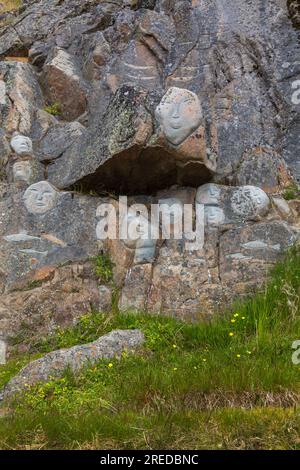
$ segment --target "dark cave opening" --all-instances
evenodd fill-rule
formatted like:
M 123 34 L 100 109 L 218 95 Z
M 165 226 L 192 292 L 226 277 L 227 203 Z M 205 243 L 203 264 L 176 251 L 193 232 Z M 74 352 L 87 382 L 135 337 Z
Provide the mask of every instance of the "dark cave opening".
M 104 164 L 93 173 L 84 177 L 70 187 L 64 189 L 73 190 L 79 190 L 85 193 L 90 193 L 101 194 L 106 193 L 134 195 L 146 194 L 153 194 L 157 191 L 168 188 L 174 185 L 196 187 L 211 181 L 213 174 L 202 162 L 192 160 L 183 164 L 180 163 L 174 159 L 174 155 L 158 147 L 145 149 L 140 153 L 133 147 L 130 152 L 127 151 L 116 155 Z

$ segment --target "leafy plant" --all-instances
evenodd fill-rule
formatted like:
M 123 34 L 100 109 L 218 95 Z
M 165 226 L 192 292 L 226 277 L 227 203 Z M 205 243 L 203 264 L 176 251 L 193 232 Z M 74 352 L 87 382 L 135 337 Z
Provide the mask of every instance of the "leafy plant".
M 96 275 L 101 283 L 107 284 L 111 282 L 113 279 L 113 266 L 114 266 L 108 254 L 101 254 L 96 257 L 95 256 L 92 260 L 94 264 L 94 270 Z

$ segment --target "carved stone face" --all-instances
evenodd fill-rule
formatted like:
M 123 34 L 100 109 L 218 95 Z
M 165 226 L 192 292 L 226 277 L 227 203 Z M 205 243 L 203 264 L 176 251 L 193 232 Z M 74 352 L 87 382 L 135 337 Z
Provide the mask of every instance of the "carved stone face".
M 23 135 L 14 135 L 11 141 L 11 146 L 15 153 L 19 155 L 27 155 L 32 153 L 32 142 L 30 138 Z
M 199 127 L 202 117 L 202 112 L 200 103 L 198 97 L 192 92 L 188 90 L 175 87 L 170 88 L 162 99 L 156 110 L 156 117 L 160 124 L 163 132 L 169 142 L 176 146 L 180 144 Z
M 123 223 L 127 224 L 128 239 L 124 240 L 124 244 L 129 248 L 135 248 L 139 240 L 143 238 L 146 240 L 149 236 L 148 231 L 149 233 L 149 222 L 144 217 L 135 215 L 129 212 L 123 222 Z
M 205 209 L 205 223 L 208 225 L 212 226 L 216 226 L 220 225 L 224 222 L 225 218 L 224 212 L 220 207 L 212 206 L 206 206 Z
M 196 198 L 196 202 L 200 204 L 209 205 L 218 205 L 220 200 L 221 190 L 217 185 L 209 183 L 202 186 L 197 190 Z
M 253 186 L 245 186 L 237 189 L 233 194 L 231 201 L 231 205 L 233 212 L 241 216 L 245 217 L 255 215 L 262 215 L 266 214 L 269 208 L 270 201 L 267 195 L 264 191 L 257 187 Z
M 24 203 L 27 209 L 30 213 L 37 214 L 42 214 L 48 211 L 54 207 L 56 200 L 58 192 L 46 181 L 41 181 L 30 186 L 25 192 L 23 197 Z
M 129 248 L 135 250 L 134 260 L 134 264 L 140 264 L 147 263 L 153 261 L 154 256 L 156 247 L 156 240 L 151 238 L 151 227 L 149 221 L 142 216 L 138 216 L 128 213 L 124 223 L 127 223 L 128 239 L 124 240 L 124 244 Z
M 31 163 L 28 161 L 17 161 L 13 166 L 13 178 L 15 182 L 19 181 L 23 181 L 27 183 L 29 183 L 32 174 Z

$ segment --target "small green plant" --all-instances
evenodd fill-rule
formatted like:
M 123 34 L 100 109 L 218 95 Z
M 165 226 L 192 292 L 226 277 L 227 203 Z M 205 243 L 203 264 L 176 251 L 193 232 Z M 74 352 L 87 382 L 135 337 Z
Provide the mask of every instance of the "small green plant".
M 101 254 L 93 258 L 92 260 L 94 264 L 94 270 L 96 275 L 100 282 L 106 284 L 110 283 L 113 279 L 113 264 L 110 258 L 107 254 Z
M 54 116 L 60 116 L 62 113 L 62 108 L 60 103 L 56 102 L 51 105 L 46 106 L 44 109 L 46 112 Z
M 283 198 L 286 200 L 290 200 L 299 199 L 300 193 L 300 192 L 296 184 L 292 185 L 291 185 L 284 191 L 283 196 Z
M 6 173 L 4 169 L 0 168 L 0 181 L 5 181 L 6 179 Z
M 40 280 L 33 280 L 29 282 L 26 289 L 31 290 L 42 286 L 43 282 Z

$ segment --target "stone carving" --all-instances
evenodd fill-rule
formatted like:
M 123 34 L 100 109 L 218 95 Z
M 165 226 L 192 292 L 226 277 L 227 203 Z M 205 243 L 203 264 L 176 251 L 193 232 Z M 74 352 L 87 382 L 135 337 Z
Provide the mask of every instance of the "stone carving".
M 30 213 L 37 214 L 43 214 L 53 208 L 55 204 L 58 194 L 57 190 L 46 181 L 41 181 L 30 186 L 25 192 L 23 197 L 24 203 L 27 209 Z
M 6 364 L 6 349 L 7 349 L 5 341 L 4 341 L 0 339 L 0 365 L 2 365 Z
M 221 189 L 217 186 L 219 185 L 209 183 L 202 186 L 197 190 L 196 197 L 196 202 L 200 204 L 209 205 L 219 205 L 221 193 Z
M 266 193 L 258 187 L 252 186 L 243 186 L 235 188 L 229 188 L 209 183 L 198 188 L 196 195 L 196 204 L 201 204 L 205 206 L 205 218 L 206 224 L 216 226 L 225 223 L 231 223 L 237 219 L 242 220 L 247 220 L 257 216 L 264 216 L 268 211 L 270 205 L 270 201 Z
M 179 145 L 200 126 L 202 116 L 202 111 L 199 99 L 196 94 L 188 90 L 175 87 L 171 87 L 164 96 L 156 109 L 156 117 L 161 126 L 163 132 L 169 142 L 177 147 Z
M 14 182 L 22 181 L 28 183 L 30 182 L 30 179 L 32 175 L 32 171 L 31 162 L 27 160 L 25 161 L 20 160 L 15 163 L 14 163 L 12 171 L 13 171 L 13 178 Z
M 221 187 L 215 184 L 210 183 L 202 186 L 198 188 L 196 195 L 196 204 L 200 204 L 205 206 L 204 212 L 205 216 L 205 224 L 211 226 L 216 226 L 220 225 L 225 222 L 225 215 L 224 210 L 220 207 L 221 197 Z
M 3 237 L 6 241 L 16 243 L 21 242 L 34 241 L 38 240 L 39 241 L 41 240 L 40 237 L 39 237 L 28 235 L 26 231 L 15 234 L 7 235 Z
M 243 186 L 234 191 L 231 200 L 231 207 L 234 213 L 244 218 L 251 216 L 261 216 L 265 215 L 268 211 L 270 204 L 269 198 L 265 192 L 259 188 L 254 186 Z
M 33 149 L 32 144 L 32 142 L 30 138 L 20 134 L 15 133 L 12 138 L 10 144 L 15 153 L 19 155 L 27 155 L 31 154 Z
M 225 216 L 224 212 L 220 207 L 216 206 L 209 206 L 209 205 L 205 207 L 205 223 L 208 225 L 217 226 L 222 224 L 225 220 Z
M 133 214 L 129 212 L 123 223 L 127 224 L 127 228 L 128 238 L 124 242 L 125 246 L 131 249 L 135 250 L 134 260 L 134 264 L 142 264 L 152 262 L 154 258 L 156 247 L 156 239 L 151 239 L 151 225 L 147 219 L 141 215 L 139 216 Z

